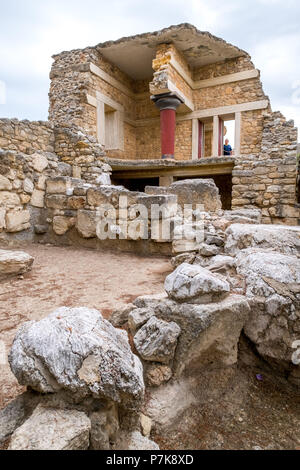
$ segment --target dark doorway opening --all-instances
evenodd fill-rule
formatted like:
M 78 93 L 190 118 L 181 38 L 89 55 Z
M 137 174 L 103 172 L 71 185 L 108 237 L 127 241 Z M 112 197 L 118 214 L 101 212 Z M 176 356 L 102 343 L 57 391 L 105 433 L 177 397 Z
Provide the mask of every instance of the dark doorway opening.
M 117 185 L 122 185 L 127 189 L 131 191 L 135 191 L 144 192 L 146 186 L 159 186 L 159 177 L 147 178 L 127 179 L 123 179 L 121 178 L 115 179 L 113 175 L 112 178 L 112 184 Z

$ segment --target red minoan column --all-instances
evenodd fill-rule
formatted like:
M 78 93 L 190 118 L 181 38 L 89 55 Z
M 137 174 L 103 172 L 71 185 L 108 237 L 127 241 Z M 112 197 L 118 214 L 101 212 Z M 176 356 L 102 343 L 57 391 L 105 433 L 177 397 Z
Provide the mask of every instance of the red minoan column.
M 160 118 L 161 140 L 161 151 L 163 159 L 174 159 L 175 145 L 176 114 L 176 111 L 179 105 L 182 104 L 182 100 L 172 93 L 153 96 L 151 98 L 160 111 Z

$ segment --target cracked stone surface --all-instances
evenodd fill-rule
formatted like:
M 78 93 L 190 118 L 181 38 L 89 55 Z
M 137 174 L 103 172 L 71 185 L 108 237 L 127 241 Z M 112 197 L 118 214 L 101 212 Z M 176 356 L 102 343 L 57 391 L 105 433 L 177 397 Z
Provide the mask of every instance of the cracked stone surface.
M 299 256 L 300 254 L 300 228 L 280 225 L 260 225 L 238 224 L 233 224 L 226 230 L 225 253 L 231 255 L 236 255 L 239 251 L 247 248 L 256 247 L 262 249 L 269 249 L 283 253 L 283 254 Z
M 165 289 L 169 297 L 179 302 L 184 302 L 198 304 L 204 304 L 219 300 L 228 294 L 230 290 L 229 283 L 225 280 L 198 265 L 192 265 L 184 263 L 165 279 Z
M 138 332 L 134 338 L 134 342 L 136 349 L 141 357 L 145 360 L 163 363 L 168 363 L 172 360 L 174 356 L 178 338 L 181 332 L 180 327 L 174 322 L 169 323 L 152 316 L 147 322 Z
M 89 435 L 91 427 L 90 419 L 82 412 L 74 410 L 66 410 L 46 408 L 39 405 L 27 421 L 14 432 L 9 446 L 9 450 L 87 450 L 89 446 Z
M 255 344 L 259 353 L 265 358 L 274 362 L 279 367 L 290 370 L 291 378 L 300 383 L 300 373 L 299 366 L 292 364 L 292 357 L 294 352 L 293 343 L 300 339 L 300 259 L 294 256 L 254 249 L 242 250 L 236 259 L 237 272 L 245 277 L 247 293 L 251 303 L 251 313 L 245 327 L 245 333 Z
M 143 398 L 144 392 L 143 372 L 140 360 L 132 353 L 129 345 L 127 333 L 122 330 L 117 330 L 96 310 L 83 307 L 79 308 L 73 308 L 62 307 L 39 322 L 26 322 L 17 333 L 9 357 L 10 367 L 21 385 L 26 385 L 42 393 L 51 393 L 63 390 L 71 393 L 74 400 L 80 400 L 88 396 L 106 398 L 132 409 L 138 408 Z

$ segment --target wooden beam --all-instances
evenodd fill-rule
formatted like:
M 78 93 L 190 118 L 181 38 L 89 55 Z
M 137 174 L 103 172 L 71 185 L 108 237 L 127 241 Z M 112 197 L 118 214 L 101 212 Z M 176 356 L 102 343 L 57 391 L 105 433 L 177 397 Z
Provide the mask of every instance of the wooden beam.
M 198 110 L 190 113 L 184 114 L 177 114 L 177 122 L 185 121 L 195 119 L 201 119 L 210 118 L 214 116 L 218 116 L 225 117 L 238 113 L 256 110 L 265 109 L 269 106 L 269 100 L 261 100 L 259 101 L 249 102 L 233 105 L 224 106 L 216 108 L 212 108 L 203 110 Z M 159 122 L 159 116 L 154 118 L 133 120 L 129 118 L 125 114 L 124 121 L 135 127 L 147 127 Z M 87 94 L 87 103 L 95 107 L 97 106 L 97 102 L 96 98 L 92 96 Z
M 203 176 L 224 175 L 231 174 L 234 166 L 234 162 L 229 162 L 223 164 L 207 165 L 203 165 L 195 167 L 181 167 L 176 168 L 174 167 L 168 168 L 140 169 L 130 170 L 126 169 L 122 170 L 117 170 L 113 171 L 112 177 L 116 179 L 138 179 L 156 177 L 164 177 L 168 176 L 179 177 L 188 177 L 192 176 L 199 177 Z
M 96 100 L 99 101 L 103 102 L 106 105 L 114 110 L 121 111 L 119 112 L 124 112 L 124 107 L 119 103 L 109 97 L 98 91 L 96 91 Z
M 97 137 L 98 141 L 101 145 L 105 146 L 106 141 L 105 128 L 105 106 L 104 102 L 97 101 Z
M 233 114 L 237 112 L 242 112 L 262 109 L 266 109 L 269 105 L 269 100 L 261 100 L 259 101 L 247 102 L 239 104 L 233 105 L 224 106 L 216 108 L 211 108 L 202 110 L 198 110 L 188 114 L 184 116 L 178 116 L 178 120 L 186 120 L 195 118 L 202 119 L 200 118 L 212 117 L 217 115 L 222 117 L 222 116 L 226 117 L 228 115 Z
M 174 68 L 190 87 L 193 90 L 216 86 L 224 84 L 256 78 L 260 75 L 258 69 L 253 69 L 208 79 L 194 81 L 173 56 L 172 55 L 170 63 Z M 134 99 L 138 98 L 142 98 L 148 95 L 148 92 L 144 93 L 135 93 L 122 83 L 94 64 L 90 62 L 90 71 L 94 74 L 119 90 L 128 96 Z
M 199 89 L 216 86 L 224 84 L 256 78 L 259 76 L 259 71 L 256 69 L 252 69 L 250 70 L 244 71 L 236 73 L 224 75 L 219 77 L 202 80 L 194 81 L 194 89 Z

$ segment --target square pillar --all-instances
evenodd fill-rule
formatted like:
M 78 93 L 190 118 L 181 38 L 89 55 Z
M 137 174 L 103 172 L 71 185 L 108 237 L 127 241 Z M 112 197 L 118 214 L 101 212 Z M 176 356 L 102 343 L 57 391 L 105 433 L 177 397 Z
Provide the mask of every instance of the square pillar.
M 199 137 L 199 130 L 198 119 L 192 119 L 192 160 L 196 160 L 198 159 L 198 155 Z
M 219 155 L 219 118 L 218 116 L 214 116 L 213 119 L 213 137 L 212 156 L 214 157 L 218 157 Z
M 241 112 L 237 112 L 236 114 L 235 112 L 235 155 L 240 155 L 241 149 Z
M 103 101 L 97 100 L 97 137 L 99 144 L 105 146 L 105 140 L 106 142 L 105 135 L 105 105 Z

